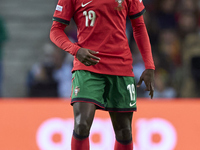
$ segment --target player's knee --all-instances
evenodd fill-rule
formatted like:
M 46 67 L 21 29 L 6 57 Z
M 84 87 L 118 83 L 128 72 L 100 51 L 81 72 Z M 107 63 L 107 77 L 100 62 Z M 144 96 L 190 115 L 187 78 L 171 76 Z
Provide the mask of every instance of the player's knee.
M 124 129 L 120 129 L 116 131 L 115 132 L 117 140 L 126 141 L 132 139 L 132 133 L 131 129 L 127 128 L 122 128 Z
M 76 124 L 74 129 L 76 133 L 77 134 L 81 136 L 88 136 L 89 134 L 89 125 L 86 124 L 88 123 L 79 123 L 77 124 Z

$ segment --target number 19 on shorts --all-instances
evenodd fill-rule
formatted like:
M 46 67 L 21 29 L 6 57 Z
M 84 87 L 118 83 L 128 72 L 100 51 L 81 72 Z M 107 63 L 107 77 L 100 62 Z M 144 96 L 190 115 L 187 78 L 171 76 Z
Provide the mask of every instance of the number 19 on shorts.
M 135 90 L 135 88 L 134 84 L 128 84 L 127 89 L 128 91 L 129 89 L 130 97 L 131 101 L 135 101 L 136 99 Z

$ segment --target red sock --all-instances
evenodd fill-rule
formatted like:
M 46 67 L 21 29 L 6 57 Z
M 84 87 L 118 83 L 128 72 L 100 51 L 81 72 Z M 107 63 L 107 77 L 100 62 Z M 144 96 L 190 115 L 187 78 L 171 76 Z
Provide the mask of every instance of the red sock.
M 71 150 L 89 150 L 89 138 L 88 137 L 83 139 L 79 139 L 81 140 L 74 138 L 76 137 L 72 136 L 71 146 Z
M 133 150 L 133 142 L 132 142 L 128 144 L 122 144 L 116 140 L 115 143 L 115 145 L 114 150 Z

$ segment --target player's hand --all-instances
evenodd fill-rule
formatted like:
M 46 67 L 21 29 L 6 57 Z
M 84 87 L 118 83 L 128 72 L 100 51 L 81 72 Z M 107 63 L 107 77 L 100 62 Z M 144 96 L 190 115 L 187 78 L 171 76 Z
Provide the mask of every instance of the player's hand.
M 152 69 L 146 69 L 142 74 L 139 81 L 137 85 L 137 87 L 140 87 L 141 83 L 142 85 L 143 80 L 146 86 L 145 92 L 146 91 L 150 91 L 149 94 L 151 96 L 151 100 L 153 98 L 154 88 L 154 70 Z
M 94 55 L 94 54 L 98 54 L 98 52 L 90 50 L 91 49 L 81 48 L 80 48 L 77 53 L 76 56 L 78 60 L 82 63 L 87 66 L 96 65 L 98 63 L 99 63 L 100 58 Z

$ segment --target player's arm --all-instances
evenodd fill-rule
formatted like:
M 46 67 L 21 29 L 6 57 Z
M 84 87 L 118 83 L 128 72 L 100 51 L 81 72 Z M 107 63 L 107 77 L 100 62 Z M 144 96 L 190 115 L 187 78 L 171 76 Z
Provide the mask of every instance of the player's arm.
M 92 54 L 96 54 L 97 52 L 87 49 L 79 47 L 79 46 L 71 42 L 65 33 L 64 30 L 67 25 L 64 24 L 57 21 L 53 21 L 53 23 L 50 32 L 50 38 L 52 42 L 60 48 L 68 52 L 74 56 L 76 56 L 78 60 L 87 66 L 94 65 L 98 63 L 100 59 Z
M 86 65 L 93 65 L 97 63 L 96 56 L 94 56 L 90 50 L 82 48 L 79 46 L 71 42 L 65 33 L 64 30 L 67 25 L 69 25 L 71 19 L 74 15 L 75 11 L 74 6 L 75 8 L 75 1 L 73 0 L 59 0 L 54 13 L 53 18 L 53 23 L 50 32 L 50 38 L 52 42 L 60 48 L 68 52 L 74 56 L 81 62 Z
M 139 81 L 137 86 L 139 87 L 141 85 L 142 81 L 144 81 L 146 86 L 146 90 L 151 92 L 149 94 L 153 99 L 154 85 L 154 73 L 155 67 L 152 55 L 151 47 L 149 38 L 146 27 L 144 21 L 143 16 L 141 16 L 135 19 L 131 19 L 131 22 L 133 30 L 133 34 L 138 47 L 142 56 L 145 66 L 146 69 L 142 74 Z
M 56 21 L 53 21 L 53 22 L 50 32 L 50 38 L 52 42 L 60 48 L 68 52 L 74 56 L 75 56 L 77 52 L 80 48 L 79 46 L 71 42 L 65 33 L 64 30 L 67 25 L 61 23 Z

